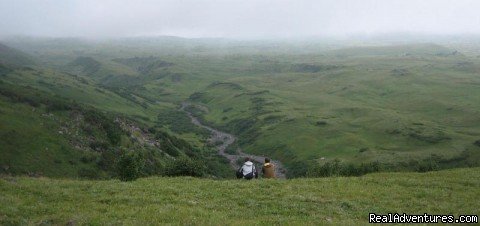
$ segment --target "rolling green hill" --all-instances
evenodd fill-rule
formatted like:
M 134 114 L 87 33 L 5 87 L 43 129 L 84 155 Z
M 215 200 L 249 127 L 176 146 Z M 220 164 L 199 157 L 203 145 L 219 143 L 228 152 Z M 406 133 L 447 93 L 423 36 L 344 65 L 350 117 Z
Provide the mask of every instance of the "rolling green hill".
M 5 64 L 7 65 L 24 66 L 34 65 L 35 63 L 33 59 L 31 57 L 24 53 L 15 49 L 0 43 L 0 65 Z
M 248 42 L 219 40 L 194 40 L 170 38 L 152 39 L 125 39 L 105 41 L 88 41 L 77 39 L 48 40 L 22 39 L 6 41 L 42 62 L 42 66 L 18 69 L 1 66 L 0 71 L 3 83 L 39 90 L 53 96 L 57 95 L 111 115 L 121 115 L 139 124 L 172 134 L 187 141 L 196 148 L 208 147 L 208 134 L 192 126 L 188 117 L 178 110 L 182 102 L 192 102 L 201 109 L 194 110 L 203 123 L 236 135 L 238 140 L 229 150 L 232 154 L 238 147 L 247 153 L 268 156 L 283 162 L 289 170 L 289 176 L 305 176 L 310 171 L 338 159 L 343 164 L 379 164 L 383 170 L 394 171 L 414 170 L 419 171 L 480 165 L 480 88 L 480 61 L 475 52 L 475 48 L 470 48 L 467 55 L 457 50 L 455 44 L 423 43 L 411 43 L 396 45 L 381 43 L 354 45 L 347 43 L 334 44 L 328 43 Z
M 158 224 L 230 225 L 261 224 L 316 225 L 330 223 L 344 225 L 367 225 L 369 213 L 385 214 L 389 213 L 424 214 L 451 214 L 456 216 L 467 214 L 479 215 L 480 205 L 478 201 L 480 194 L 480 168 L 470 168 L 424 173 L 378 173 L 360 177 L 342 177 L 315 179 L 269 180 L 256 180 L 252 181 L 196 179 L 188 177 L 166 178 L 151 177 L 127 183 L 114 180 L 94 181 L 65 180 L 42 178 L 10 177 L 0 178 L 0 225 L 35 224 L 52 224 L 56 225 L 71 224 L 125 224 L 129 225 Z
M 266 56 L 261 61 L 254 56 L 237 57 L 235 62 L 225 59 L 213 64 L 230 71 L 220 80 L 210 75 L 213 81 L 191 95 L 189 100 L 207 107 L 209 112 L 199 111 L 205 122 L 239 135 L 239 145 L 248 152 L 272 156 L 283 161 L 292 168 L 307 160 L 322 163 L 336 158 L 353 162 L 379 162 L 388 164 L 392 168 L 401 168 L 417 160 L 440 157 L 441 165 L 447 166 L 459 159 L 469 159 L 464 165 L 479 165 L 479 147 L 473 144 L 480 139 L 479 127 L 480 123 L 479 63 L 477 58 L 469 58 L 450 49 L 436 45 L 410 45 L 406 46 L 384 46 L 368 48 L 350 48 L 313 55 Z M 180 91 L 188 82 L 187 78 L 184 83 L 177 86 Z M 240 69 L 233 69 L 234 65 L 247 65 Z
M 165 108 L 164 104 L 150 101 L 138 96 L 105 87 L 85 75 L 77 75 L 41 66 L 21 67 L 13 65 L 2 65 L 0 77 L 0 152 L 1 174 L 42 175 L 56 177 L 110 178 L 117 175 L 116 165 L 122 155 L 133 152 L 142 162 L 140 172 L 142 176 L 168 174 L 167 169 L 177 159 L 186 158 L 194 162 L 202 162 L 207 170 L 204 175 L 225 177 L 230 175 L 223 173 L 228 166 L 220 158 L 215 156 L 214 151 L 202 146 L 194 146 L 164 130 L 159 130 L 156 121 L 160 109 Z M 93 63 L 91 59 L 81 59 L 77 63 Z M 200 168 L 198 174 L 203 174 Z

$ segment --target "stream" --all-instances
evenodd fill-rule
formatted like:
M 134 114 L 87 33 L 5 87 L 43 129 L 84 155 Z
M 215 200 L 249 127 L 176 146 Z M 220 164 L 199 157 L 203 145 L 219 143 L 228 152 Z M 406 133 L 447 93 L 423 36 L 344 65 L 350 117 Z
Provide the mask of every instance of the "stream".
M 245 159 L 247 156 L 255 162 L 262 164 L 264 163 L 265 156 L 254 155 L 245 153 L 239 148 L 236 150 L 236 154 L 230 154 L 225 152 L 228 146 L 234 143 L 237 138 L 233 135 L 202 124 L 194 115 L 185 108 L 193 104 L 187 102 L 183 102 L 181 106 L 180 110 L 184 111 L 195 125 L 206 129 L 211 132 L 210 142 L 214 144 L 219 144 L 215 146 L 219 154 L 229 160 L 231 166 L 236 170 L 241 166 L 237 164 L 237 159 Z M 286 171 L 283 165 L 280 161 L 271 159 L 271 163 L 275 164 L 275 174 L 277 178 L 286 179 Z M 260 175 L 261 177 L 261 168 L 258 168 Z

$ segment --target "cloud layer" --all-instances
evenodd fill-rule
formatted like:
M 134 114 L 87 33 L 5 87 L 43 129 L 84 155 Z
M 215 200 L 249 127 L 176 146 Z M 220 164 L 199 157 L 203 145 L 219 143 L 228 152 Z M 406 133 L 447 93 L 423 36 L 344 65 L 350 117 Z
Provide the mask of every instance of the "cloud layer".
M 480 1 L 472 0 L 221 0 L 71 0 L 0 0 L 0 35 L 22 35 L 68 37 L 76 36 L 95 37 L 115 37 L 153 35 L 171 35 L 189 37 L 226 37 L 245 38 L 274 37 L 288 38 L 293 37 L 367 35 L 400 32 L 431 34 L 480 34 Z

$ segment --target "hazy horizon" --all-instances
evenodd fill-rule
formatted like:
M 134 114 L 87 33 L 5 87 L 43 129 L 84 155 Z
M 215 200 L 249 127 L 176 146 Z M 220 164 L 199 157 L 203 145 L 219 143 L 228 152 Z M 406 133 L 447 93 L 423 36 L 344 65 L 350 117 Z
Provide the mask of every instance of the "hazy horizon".
M 307 38 L 311 37 L 340 38 L 379 36 L 393 34 L 450 36 L 451 35 L 480 35 L 480 2 L 469 0 L 452 1 L 442 0 L 426 0 L 422 1 L 404 0 L 381 1 L 377 0 L 356 1 L 352 0 L 326 0 L 320 1 L 298 0 L 262 1 L 246 0 L 242 1 L 236 0 L 221 1 L 209 0 L 188 0 L 180 1 L 168 0 L 156 1 L 152 0 L 136 1 L 121 0 L 117 1 L 111 0 L 100 1 L 88 0 L 83 1 L 77 0 L 68 1 L 52 0 L 41 1 L 29 0 L 20 0 L 14 1 L 0 0 L 0 37 L 13 36 L 70 37 L 99 38 L 165 36 L 173 36 L 189 38 L 227 38 L 248 39 L 271 38 Z

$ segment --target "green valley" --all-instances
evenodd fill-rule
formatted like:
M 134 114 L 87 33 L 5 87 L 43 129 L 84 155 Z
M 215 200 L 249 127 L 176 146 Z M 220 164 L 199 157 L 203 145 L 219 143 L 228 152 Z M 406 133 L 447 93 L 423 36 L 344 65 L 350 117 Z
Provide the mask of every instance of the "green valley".
M 480 64 L 477 52 L 465 51 L 462 44 L 415 43 L 398 45 L 372 43 L 362 46 L 351 46 L 346 43 L 331 45 L 318 43 L 309 45 L 284 42 L 267 42 L 260 44 L 254 41 L 240 44 L 234 41 L 220 40 L 216 45 L 214 40 L 190 40 L 179 38 L 158 38 L 143 40 L 88 41 L 79 39 L 22 39 L 5 41 L 11 46 L 25 52 L 17 55 L 37 60 L 33 66 L 4 66 L 2 80 L 5 87 L 13 85 L 36 90 L 96 109 L 108 114 L 119 115 L 153 130 L 165 131 L 186 141 L 199 149 L 206 148 L 215 152 L 207 140 L 208 133 L 192 125 L 188 117 L 178 110 L 182 102 L 192 102 L 200 109 L 191 109 L 203 123 L 233 134 L 239 138 L 228 150 L 234 154 L 239 147 L 246 152 L 278 159 L 286 165 L 290 177 L 304 176 L 317 167 L 333 161 L 354 165 L 378 163 L 382 171 L 421 171 L 455 167 L 478 166 L 480 162 L 480 148 L 476 143 L 480 138 L 480 92 L 478 88 Z M 264 51 L 257 51 L 260 45 Z

